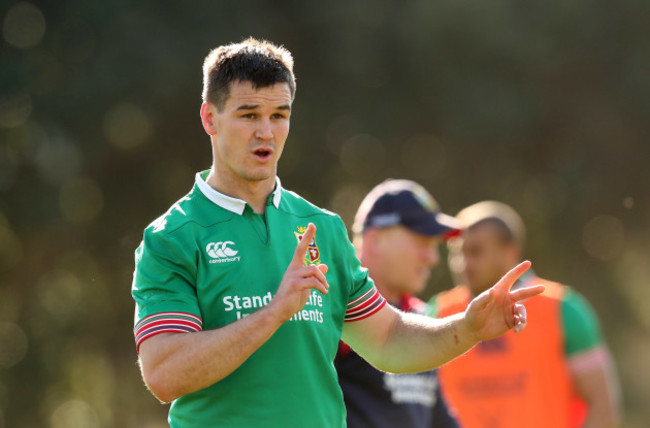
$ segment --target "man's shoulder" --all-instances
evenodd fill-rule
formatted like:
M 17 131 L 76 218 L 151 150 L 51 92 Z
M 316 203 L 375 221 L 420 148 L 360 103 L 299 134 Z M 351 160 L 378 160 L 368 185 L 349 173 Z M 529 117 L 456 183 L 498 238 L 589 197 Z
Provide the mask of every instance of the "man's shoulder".
M 168 208 L 167 211 L 158 217 L 149 224 L 145 230 L 145 232 L 158 233 L 168 233 L 182 225 L 189 220 L 188 217 L 187 210 L 190 199 L 189 195 L 186 195 L 177 201 Z
M 536 276 L 529 281 L 530 285 L 538 285 L 536 284 L 544 285 L 545 289 L 543 293 L 536 297 L 539 297 L 552 300 L 561 301 L 565 298 L 570 291 L 570 287 L 569 287 L 558 282 L 553 281 Z
M 284 211 L 300 217 L 323 216 L 327 218 L 331 218 L 333 220 L 338 220 L 339 216 L 335 213 L 320 207 L 309 201 L 300 195 L 293 191 L 282 188 L 282 199 L 280 205 L 280 209 L 284 210 Z
M 544 294 L 556 297 L 559 297 L 561 293 L 562 293 L 569 287 L 556 281 L 551 281 L 550 279 L 542 278 L 538 276 L 534 276 L 532 280 L 535 284 L 541 284 L 545 287 Z
M 145 235 L 150 234 L 171 235 L 183 230 L 185 225 L 195 224 L 202 226 L 206 226 L 210 223 L 225 221 L 231 217 L 227 211 L 210 209 L 213 205 L 205 202 L 205 198 L 194 187 L 190 192 L 175 202 L 161 215 L 149 224 L 145 230 Z
M 586 352 L 594 349 L 603 342 L 602 332 L 601 332 L 597 314 L 592 306 L 584 296 L 572 287 L 564 285 L 563 292 L 559 299 L 560 315 L 565 344 L 565 354 L 569 357 L 582 355 Z

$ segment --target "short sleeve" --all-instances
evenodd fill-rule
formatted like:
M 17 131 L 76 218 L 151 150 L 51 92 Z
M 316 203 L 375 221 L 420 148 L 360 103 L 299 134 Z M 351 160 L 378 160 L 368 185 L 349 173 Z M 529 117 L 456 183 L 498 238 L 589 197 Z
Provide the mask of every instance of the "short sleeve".
M 430 317 L 437 317 L 438 315 L 439 310 L 438 303 L 437 298 L 438 300 L 438 295 L 435 295 L 431 297 L 431 298 L 426 304 L 426 315 Z
M 135 323 L 134 332 L 137 350 L 144 340 L 158 334 L 168 332 L 193 332 L 202 330 L 202 321 L 195 288 L 196 266 L 188 255 L 183 252 L 180 243 L 162 232 L 157 232 L 153 229 L 146 229 L 142 242 L 135 253 L 135 268 L 132 289 L 132 295 L 135 301 Z
M 569 356 L 589 350 L 600 344 L 602 340 L 598 320 L 593 310 L 585 298 L 575 291 L 567 287 L 566 293 L 562 302 L 561 311 L 564 335 L 565 339 L 565 354 Z
M 341 231 L 344 262 L 347 270 L 347 275 L 350 280 L 350 287 L 347 306 L 345 316 L 345 322 L 357 321 L 366 318 L 379 311 L 386 303 L 386 301 L 376 288 L 372 279 L 369 277 L 367 269 L 362 267 L 355 250 L 348 238 L 347 231 L 342 221 L 339 218 L 339 223 Z

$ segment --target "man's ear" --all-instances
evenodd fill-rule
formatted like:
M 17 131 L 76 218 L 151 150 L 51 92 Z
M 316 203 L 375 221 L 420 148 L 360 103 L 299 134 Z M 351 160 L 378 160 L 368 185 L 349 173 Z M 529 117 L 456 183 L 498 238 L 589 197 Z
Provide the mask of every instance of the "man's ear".
M 217 112 L 215 106 L 207 102 L 203 102 L 201 106 L 200 114 L 203 126 L 206 133 L 212 136 L 217 135 L 217 130 L 215 122 L 215 117 Z

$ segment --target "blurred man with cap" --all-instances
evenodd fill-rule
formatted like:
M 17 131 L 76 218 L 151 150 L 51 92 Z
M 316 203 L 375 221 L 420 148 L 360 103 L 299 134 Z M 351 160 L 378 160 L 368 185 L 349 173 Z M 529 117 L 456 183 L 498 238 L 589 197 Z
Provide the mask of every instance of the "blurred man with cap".
M 391 305 L 405 312 L 425 313 L 425 303 L 413 296 L 424 289 L 432 268 L 438 264 L 440 259 L 437 247 L 441 240 L 458 232 L 457 220 L 442 213 L 433 197 L 420 185 L 410 180 L 387 180 L 377 186 L 365 197 L 355 217 L 353 228 L 355 248 L 363 266 L 367 268 L 378 289 Z M 342 341 L 335 362 L 347 410 L 347 423 L 350 428 L 371 427 L 375 428 L 400 426 L 409 428 L 454 427 L 458 426 L 453 416 L 449 413 L 439 387 L 435 370 L 410 374 L 392 374 L 377 370 L 352 350 Z
M 447 395 L 449 405 L 457 410 L 459 421 L 467 428 L 510 427 L 542 428 L 617 427 L 618 411 L 618 386 L 608 350 L 601 337 L 597 318 L 588 302 L 577 292 L 566 286 L 539 278 L 531 271 L 527 271 L 512 288 L 533 284 L 545 284 L 545 292 L 528 300 L 525 307 L 533 320 L 521 335 L 506 334 L 502 337 L 482 342 L 462 357 L 440 368 L 440 379 Z M 501 276 L 521 259 L 525 237 L 524 223 L 514 209 L 500 202 L 483 201 L 463 209 L 457 216 L 464 229 L 462 238 L 449 241 L 451 271 L 462 284 L 431 299 L 432 315 L 445 316 L 464 311 L 472 298 L 489 288 L 490 281 Z

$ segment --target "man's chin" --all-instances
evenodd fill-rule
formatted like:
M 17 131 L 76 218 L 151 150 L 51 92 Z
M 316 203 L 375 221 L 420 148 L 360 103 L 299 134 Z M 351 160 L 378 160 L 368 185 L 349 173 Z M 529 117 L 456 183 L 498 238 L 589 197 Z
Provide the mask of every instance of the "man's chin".
M 249 181 L 256 182 L 260 182 L 268 180 L 275 180 L 276 174 L 275 170 L 258 170 L 254 171 L 250 171 L 245 174 L 242 174 L 242 177 Z

